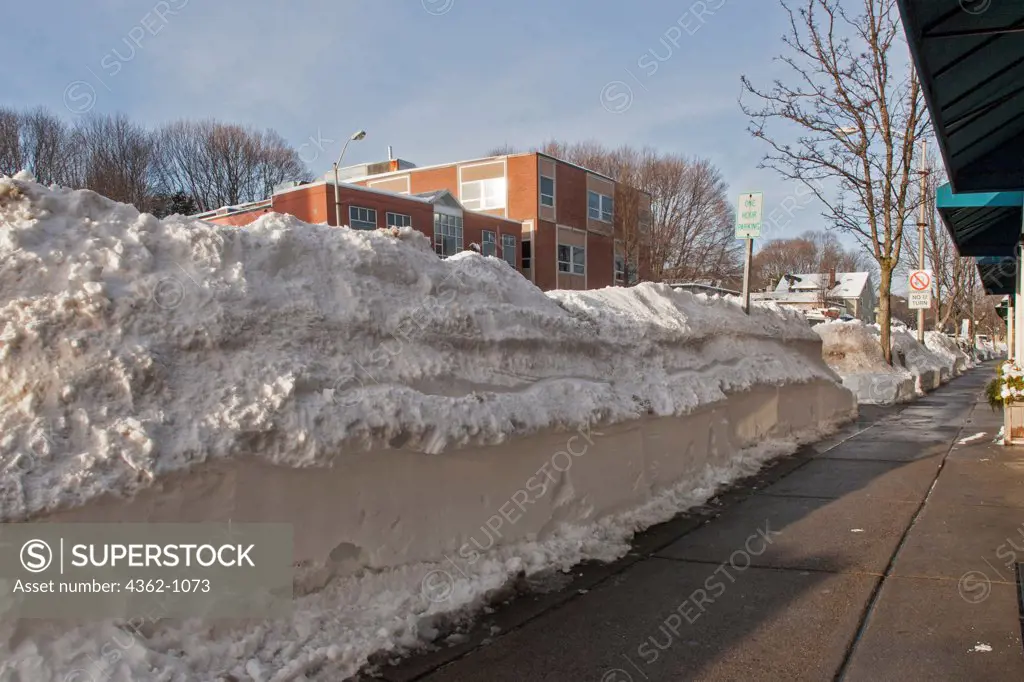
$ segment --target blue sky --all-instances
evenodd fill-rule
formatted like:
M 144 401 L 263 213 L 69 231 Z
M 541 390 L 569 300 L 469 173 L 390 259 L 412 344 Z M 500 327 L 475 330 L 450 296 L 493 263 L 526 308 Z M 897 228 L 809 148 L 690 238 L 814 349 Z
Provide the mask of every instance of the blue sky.
M 149 126 L 177 119 L 210 117 L 276 129 L 298 148 L 315 175 L 327 170 L 351 131 L 365 127 L 367 139 L 350 146 L 345 163 L 384 159 L 389 143 L 397 155 L 421 165 L 475 157 L 504 142 L 526 148 L 554 138 L 570 141 L 596 139 L 613 146 L 625 143 L 709 158 L 722 170 L 732 193 L 763 189 L 767 214 L 787 200 L 792 216 L 776 211 L 776 227 L 766 236 L 788 236 L 823 226 L 817 209 L 794 184 L 781 181 L 772 171 L 756 169 L 765 147 L 750 137 L 739 104 L 741 73 L 764 85 L 784 71 L 771 59 L 780 53 L 786 15 L 772 0 L 646 0 L 642 3 L 601 0 L 311 0 L 289 3 L 260 0 L 65 0 L 10 5 L 0 26 L 0 44 L 19 57 L 0 73 L 0 104 L 17 107 L 44 105 L 73 119 L 79 111 L 122 112 Z

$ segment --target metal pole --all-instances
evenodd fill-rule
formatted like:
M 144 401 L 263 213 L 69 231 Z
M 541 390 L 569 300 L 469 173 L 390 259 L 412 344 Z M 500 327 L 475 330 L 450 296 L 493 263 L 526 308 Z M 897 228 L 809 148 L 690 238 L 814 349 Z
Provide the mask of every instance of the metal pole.
M 340 164 L 346 151 L 351 138 L 344 143 L 344 145 L 338 160 L 334 165 L 334 187 L 335 209 L 335 222 L 336 226 L 341 226 L 340 217 L 339 182 L 339 177 L 338 173 Z
M 920 270 L 925 270 L 925 228 L 927 216 L 927 180 L 928 176 L 927 145 L 927 139 L 923 138 L 921 146 L 922 153 L 921 188 L 921 200 L 919 230 L 919 261 L 918 266 Z M 919 309 L 917 319 L 917 339 L 919 343 L 924 343 L 925 309 Z
M 743 309 L 745 313 L 749 315 L 750 309 L 750 281 L 752 256 L 753 238 L 746 238 L 746 251 L 744 267 L 743 282 Z
M 338 170 L 338 164 L 334 163 L 334 189 L 335 211 L 335 226 L 340 226 L 340 210 Z

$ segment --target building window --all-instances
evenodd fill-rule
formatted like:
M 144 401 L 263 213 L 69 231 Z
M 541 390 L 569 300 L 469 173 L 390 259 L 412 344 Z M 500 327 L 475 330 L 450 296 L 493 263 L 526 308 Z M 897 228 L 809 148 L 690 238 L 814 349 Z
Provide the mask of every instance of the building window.
M 435 252 L 443 258 L 459 253 L 463 248 L 463 220 L 461 216 L 456 216 L 440 213 L 434 213 L 434 238 Z
M 403 214 L 389 212 L 386 214 L 387 224 L 390 227 L 411 227 L 412 223 L 411 216 Z
M 555 203 L 555 182 L 553 178 L 541 175 L 540 178 L 540 201 L 541 205 L 549 207 L 554 207 Z
M 505 208 L 506 188 L 506 182 L 505 177 L 465 182 L 462 183 L 460 200 L 464 207 L 471 210 L 488 210 Z
M 516 237 L 513 235 L 502 235 L 502 258 L 514 268 L 518 270 L 518 265 L 516 255 Z
M 617 254 L 614 259 L 614 276 L 616 284 L 621 284 L 625 282 L 625 260 L 623 256 Z
M 532 248 L 531 240 L 526 240 L 522 242 L 522 266 L 524 270 L 530 269 L 532 266 L 531 262 Z
M 496 241 L 495 232 L 484 230 L 482 233 L 482 254 L 485 256 L 496 256 Z
M 585 248 L 580 246 L 572 246 L 559 244 L 557 248 L 558 250 L 558 268 L 559 272 L 575 274 L 581 275 L 585 274 Z
M 350 206 L 349 213 L 349 228 L 361 230 L 373 230 L 377 228 L 377 214 L 375 209 L 362 208 L 354 206 Z
M 588 215 L 592 219 L 610 223 L 613 222 L 614 208 L 614 202 L 612 197 L 595 192 L 589 190 L 588 195 Z

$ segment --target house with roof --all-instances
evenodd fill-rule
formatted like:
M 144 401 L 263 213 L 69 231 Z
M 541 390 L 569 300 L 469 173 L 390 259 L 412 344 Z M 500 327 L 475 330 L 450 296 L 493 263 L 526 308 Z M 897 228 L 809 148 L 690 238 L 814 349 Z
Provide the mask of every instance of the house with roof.
M 774 291 L 765 296 L 782 304 L 789 300 L 816 303 L 823 307 L 828 307 L 842 305 L 848 314 L 867 323 L 874 323 L 877 300 L 876 290 L 869 272 L 838 273 L 831 271 L 827 273 L 812 273 L 786 274 L 780 280 Z

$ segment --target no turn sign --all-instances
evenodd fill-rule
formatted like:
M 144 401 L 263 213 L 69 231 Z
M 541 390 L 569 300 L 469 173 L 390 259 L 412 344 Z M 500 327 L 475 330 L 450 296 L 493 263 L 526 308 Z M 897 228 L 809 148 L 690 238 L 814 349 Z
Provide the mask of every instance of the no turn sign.
M 908 280 L 909 289 L 908 302 L 909 309 L 931 309 L 931 299 L 932 277 L 930 271 L 926 270 L 915 270 L 910 273 Z

